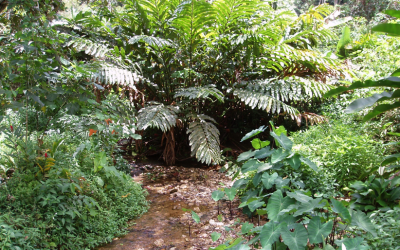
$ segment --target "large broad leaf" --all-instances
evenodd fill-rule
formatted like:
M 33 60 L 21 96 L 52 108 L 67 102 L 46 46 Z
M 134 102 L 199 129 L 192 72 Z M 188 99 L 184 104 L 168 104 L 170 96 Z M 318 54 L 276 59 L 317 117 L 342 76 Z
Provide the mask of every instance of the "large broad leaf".
M 257 152 L 258 151 L 254 151 L 250 150 L 251 151 L 247 151 L 240 154 L 237 159 L 238 162 L 244 161 L 249 159 L 254 156 Z
M 223 191 L 219 190 L 215 190 L 212 194 L 212 198 L 214 201 L 218 201 L 222 199 L 225 195 L 225 193 Z
M 377 102 L 377 101 L 383 97 L 391 97 L 392 95 L 392 93 L 385 92 L 378 94 L 374 94 L 373 96 L 366 98 L 362 98 L 358 99 L 353 102 L 346 108 L 345 112 L 348 113 L 352 113 L 357 112 L 367 107 L 372 105 Z
M 244 222 L 246 223 L 242 224 L 241 233 L 243 234 L 247 234 L 250 230 L 254 228 L 254 224 L 248 222 Z
M 257 200 L 256 200 L 254 201 L 253 201 L 248 204 L 248 208 L 249 208 L 251 212 L 253 212 L 258 208 L 263 206 L 264 204 L 265 206 L 265 202 Z
M 278 219 L 278 215 L 281 211 L 281 210 L 285 209 L 290 205 L 294 204 L 295 201 L 289 197 L 284 198 L 281 190 L 276 190 L 271 196 L 268 201 L 267 207 L 268 217 L 269 219 L 273 221 L 277 219 Z
M 254 187 L 257 187 L 260 182 L 261 182 L 262 174 L 263 173 L 257 173 L 253 178 L 252 182 L 253 182 Z
M 288 226 L 284 223 L 280 223 L 280 224 L 270 221 L 264 225 L 260 234 L 261 241 L 261 245 L 265 248 L 272 245 L 274 243 L 278 240 L 281 233 L 282 229 L 284 229 Z
M 332 210 L 340 215 L 342 219 L 347 220 L 345 221 L 351 222 L 352 220 L 351 216 L 348 209 L 343 205 L 343 203 L 333 198 L 331 198 L 331 202 L 333 206 L 332 209 Z
M 317 172 L 318 170 L 318 166 L 313 162 L 307 158 L 302 156 L 300 158 L 301 162 L 305 163 L 307 165 L 312 169 Z
M 289 229 L 283 230 L 282 229 L 281 235 L 284 242 L 290 249 L 291 250 L 304 250 L 307 244 L 308 236 L 308 235 L 307 231 L 302 224 L 297 224 L 297 222 L 294 226 L 294 232 L 289 231 Z
M 245 179 L 243 178 L 241 179 L 240 179 L 236 181 L 235 182 L 232 186 L 233 187 L 239 189 L 244 188 L 244 186 L 246 186 L 249 181 L 249 179 Z
M 337 49 L 339 52 L 343 50 L 347 44 L 349 44 L 351 41 L 350 32 L 350 28 L 348 26 L 344 26 L 342 30 L 342 35 L 337 45 Z
M 275 183 L 275 181 L 278 177 L 278 174 L 276 172 L 271 175 L 270 175 L 266 172 L 264 173 L 263 174 L 261 180 L 263 184 L 266 189 L 271 189 Z
M 274 164 L 281 161 L 285 159 L 290 155 L 290 151 L 285 151 L 281 148 L 280 148 L 276 150 L 275 149 L 271 156 L 271 163 Z
M 375 227 L 365 213 L 361 211 L 353 211 L 352 214 L 352 221 L 351 225 L 357 226 L 358 227 L 370 233 L 375 237 L 376 237 L 376 231 Z
M 273 132 L 271 132 L 271 136 L 273 136 L 285 150 L 289 151 L 291 150 L 293 146 L 293 142 L 283 133 L 279 134 L 281 135 L 279 136 Z
M 226 187 L 225 192 L 227 196 L 230 201 L 233 201 L 234 197 L 235 198 L 237 191 L 237 189 L 233 187 L 231 188 L 227 188 Z
M 335 241 L 335 243 L 339 243 L 340 248 L 338 249 L 345 250 L 343 249 L 350 250 L 359 250 L 366 249 L 360 244 L 363 242 L 363 238 L 359 237 L 354 237 L 356 238 L 346 238 L 342 240 Z M 344 244 L 344 248 L 343 246 Z M 343 244 L 340 244 L 341 243 Z
M 268 157 L 271 156 L 274 151 L 275 150 L 271 150 L 270 147 L 266 147 L 264 148 L 263 148 L 259 150 L 255 151 L 254 157 L 258 159 L 263 159 Z
M 293 169 L 297 170 L 300 167 L 301 163 L 301 155 L 300 155 L 296 153 L 296 154 L 292 156 L 293 157 L 287 159 L 287 161 Z
M 307 229 L 308 227 L 309 239 L 310 243 L 321 243 L 332 231 L 333 225 L 333 221 L 330 221 L 324 224 L 321 223 L 321 218 L 317 216 L 311 219 L 309 223 Z
M 243 141 L 255 136 L 266 130 L 266 127 L 265 126 L 261 126 L 260 128 L 253 130 L 245 135 L 241 140 L 242 143 Z
M 342 86 L 335 89 L 333 89 L 327 92 L 324 96 L 325 98 L 330 97 L 349 90 L 374 87 L 388 87 L 399 88 L 400 86 L 400 78 L 398 77 L 390 77 L 388 78 L 382 79 L 377 81 L 369 80 L 363 82 L 361 81 L 357 81 L 353 83 L 348 87 Z
M 257 150 L 261 148 L 264 148 L 270 144 L 270 141 L 261 141 L 261 140 L 257 138 L 255 139 L 254 139 L 251 141 L 253 148 Z
M 257 173 L 260 173 L 265 171 L 266 170 L 270 169 L 275 165 L 273 165 L 269 163 L 264 163 L 258 167 Z
M 392 104 L 383 104 L 379 105 L 376 107 L 363 118 L 363 121 L 367 121 L 387 111 L 400 107 L 400 102 L 396 102 Z
M 395 154 L 388 156 L 384 158 L 384 161 L 380 164 L 383 166 L 387 165 L 394 162 L 398 160 L 399 157 L 400 159 L 400 154 Z
M 389 9 L 390 10 L 386 10 L 382 12 L 393 17 L 395 17 L 400 18 L 400 12 L 399 10 Z
M 377 32 L 383 32 L 388 34 L 386 35 L 395 36 L 400 36 L 400 24 L 390 23 L 383 23 L 377 25 L 372 28 L 372 31 Z
M 292 215 L 296 217 L 303 214 L 303 213 L 307 213 L 312 211 L 316 208 L 322 208 L 324 205 L 324 203 L 321 203 L 322 199 L 323 198 L 316 198 L 311 201 L 306 203 L 302 203 L 299 207 L 298 210 Z
M 242 174 L 243 173 L 248 173 L 246 172 L 257 170 L 259 167 L 260 166 L 264 164 L 264 163 L 261 162 L 256 159 L 252 159 L 248 161 L 244 164 L 243 165 L 241 169 Z
M 290 197 L 297 200 L 298 201 L 302 203 L 308 203 L 313 200 L 313 198 L 306 195 L 301 191 L 297 190 L 294 192 L 288 192 L 286 193 L 288 197 Z

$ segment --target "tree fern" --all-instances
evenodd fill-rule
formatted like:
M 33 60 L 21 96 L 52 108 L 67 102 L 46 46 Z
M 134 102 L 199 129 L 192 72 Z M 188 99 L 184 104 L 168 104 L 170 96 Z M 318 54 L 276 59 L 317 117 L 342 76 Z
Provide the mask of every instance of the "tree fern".
M 198 115 L 193 122 L 190 123 L 187 132 L 189 135 L 189 143 L 191 147 L 192 156 L 196 156 L 199 161 L 208 164 L 215 163 L 219 163 L 222 161 L 220 152 L 219 131 L 215 125 L 211 122 L 215 122 L 214 118 L 204 115 Z
M 176 124 L 177 115 L 178 111 L 178 108 L 173 106 L 166 106 L 162 104 L 150 103 L 151 105 L 144 108 L 140 109 L 138 117 L 138 130 L 144 130 L 149 127 L 153 127 L 161 129 L 164 133 L 168 131 L 172 126 L 173 128 Z
M 207 99 L 205 98 L 212 99 L 208 96 L 212 96 L 215 97 L 218 101 L 223 102 L 224 102 L 224 97 L 223 93 L 219 90 L 212 86 L 208 86 L 206 87 L 195 87 L 185 88 L 178 90 L 176 94 L 175 93 L 174 98 L 181 97 L 186 97 L 190 99 L 198 99 L 200 98 Z

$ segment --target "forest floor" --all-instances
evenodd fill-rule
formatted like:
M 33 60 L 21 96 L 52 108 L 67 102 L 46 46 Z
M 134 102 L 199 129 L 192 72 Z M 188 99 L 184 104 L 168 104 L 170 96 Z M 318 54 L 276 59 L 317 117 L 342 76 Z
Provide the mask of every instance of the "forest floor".
M 212 192 L 220 188 L 231 187 L 232 183 L 231 178 L 219 172 L 220 167 L 194 167 L 176 166 L 168 167 L 151 164 L 135 165 L 133 172 L 139 176 L 133 177 L 134 181 L 142 183 L 143 187 L 147 189 L 149 194 L 147 198 L 151 205 L 148 212 L 132 222 L 134 225 L 128 228 L 129 233 L 124 237 L 116 238 L 109 244 L 97 249 L 102 250 L 110 249 L 155 250 L 172 250 L 195 249 L 201 250 L 216 246 L 240 234 L 240 225 L 235 224 L 238 220 L 243 221 L 248 220 L 247 216 L 242 214 L 237 208 L 240 202 L 236 198 L 231 206 L 230 201 L 220 201 L 219 206 L 211 197 Z M 196 212 L 200 218 L 200 223 L 196 224 L 192 218 L 190 212 L 184 212 L 182 208 L 190 209 Z M 223 233 L 218 241 L 213 242 L 210 235 L 214 232 Z M 224 227 L 231 227 L 231 231 L 227 232 Z

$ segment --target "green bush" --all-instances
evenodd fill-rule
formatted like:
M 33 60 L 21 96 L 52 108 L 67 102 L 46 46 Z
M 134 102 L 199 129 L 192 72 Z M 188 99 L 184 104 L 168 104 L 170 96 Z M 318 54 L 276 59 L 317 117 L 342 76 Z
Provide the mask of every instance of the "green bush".
M 379 165 L 382 159 L 383 149 L 382 145 L 374 140 L 368 130 L 368 126 L 357 124 L 352 122 L 346 123 L 341 120 L 334 120 L 328 123 L 310 127 L 308 130 L 292 133 L 291 137 L 295 144 L 294 151 L 306 156 L 319 165 L 319 172 L 303 171 L 301 177 L 307 186 L 312 187 L 313 191 L 324 193 L 331 192 L 333 183 L 339 184 L 335 189 L 339 191 L 353 181 L 360 180 L 366 176 L 371 167 Z
M 69 131 L 61 134 L 49 131 L 43 140 L 43 144 L 39 143 L 35 133 L 28 135 L 28 141 L 22 128 L 15 124 L 11 132 L 9 127 L 3 127 L 3 133 L 1 138 L 2 148 L 0 164 L 5 171 L 12 169 L 15 171 L 12 176 L 0 175 L 3 179 L 0 183 L 0 249 L 78 249 L 93 248 L 125 233 L 124 229 L 127 225 L 127 221 L 135 218 L 147 211 L 148 204 L 145 198 L 146 193 L 138 183 L 133 182 L 131 177 L 118 169 L 126 171 L 128 164 L 122 157 L 115 153 L 116 136 L 107 131 L 107 127 L 90 137 L 84 133 L 78 138 L 74 136 L 77 132 Z
M 376 211 L 370 215 L 373 223 L 377 229 L 377 234 L 375 238 L 371 235 L 366 235 L 366 240 L 370 246 L 374 249 L 399 249 L 400 235 L 400 208 L 396 206 L 393 210 L 383 211 Z

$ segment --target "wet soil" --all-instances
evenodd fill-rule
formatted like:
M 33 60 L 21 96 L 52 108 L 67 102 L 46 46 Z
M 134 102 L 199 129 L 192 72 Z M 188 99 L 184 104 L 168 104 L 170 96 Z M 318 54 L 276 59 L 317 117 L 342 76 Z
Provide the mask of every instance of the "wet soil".
M 242 222 L 246 218 L 237 208 L 240 201 L 234 200 L 231 210 L 229 201 L 223 201 L 218 205 L 211 197 L 211 193 L 219 188 L 231 187 L 232 183 L 231 178 L 218 171 L 220 167 L 189 167 L 179 166 L 167 167 L 150 164 L 148 165 L 136 166 L 132 172 L 139 175 L 132 178 L 148 190 L 148 196 L 151 206 L 148 212 L 141 217 L 134 221 L 134 225 L 128 228 L 129 233 L 123 237 L 115 239 L 109 244 L 97 249 L 100 250 L 112 249 L 153 250 L 161 250 L 204 249 L 221 244 L 230 237 L 235 237 L 240 228 L 235 223 L 239 218 Z M 182 208 L 193 210 L 200 216 L 200 223 L 195 223 L 191 216 L 190 212 L 184 212 Z M 211 232 L 223 233 L 221 238 L 214 243 L 211 238 Z M 231 227 L 233 231 L 225 232 L 225 226 Z

